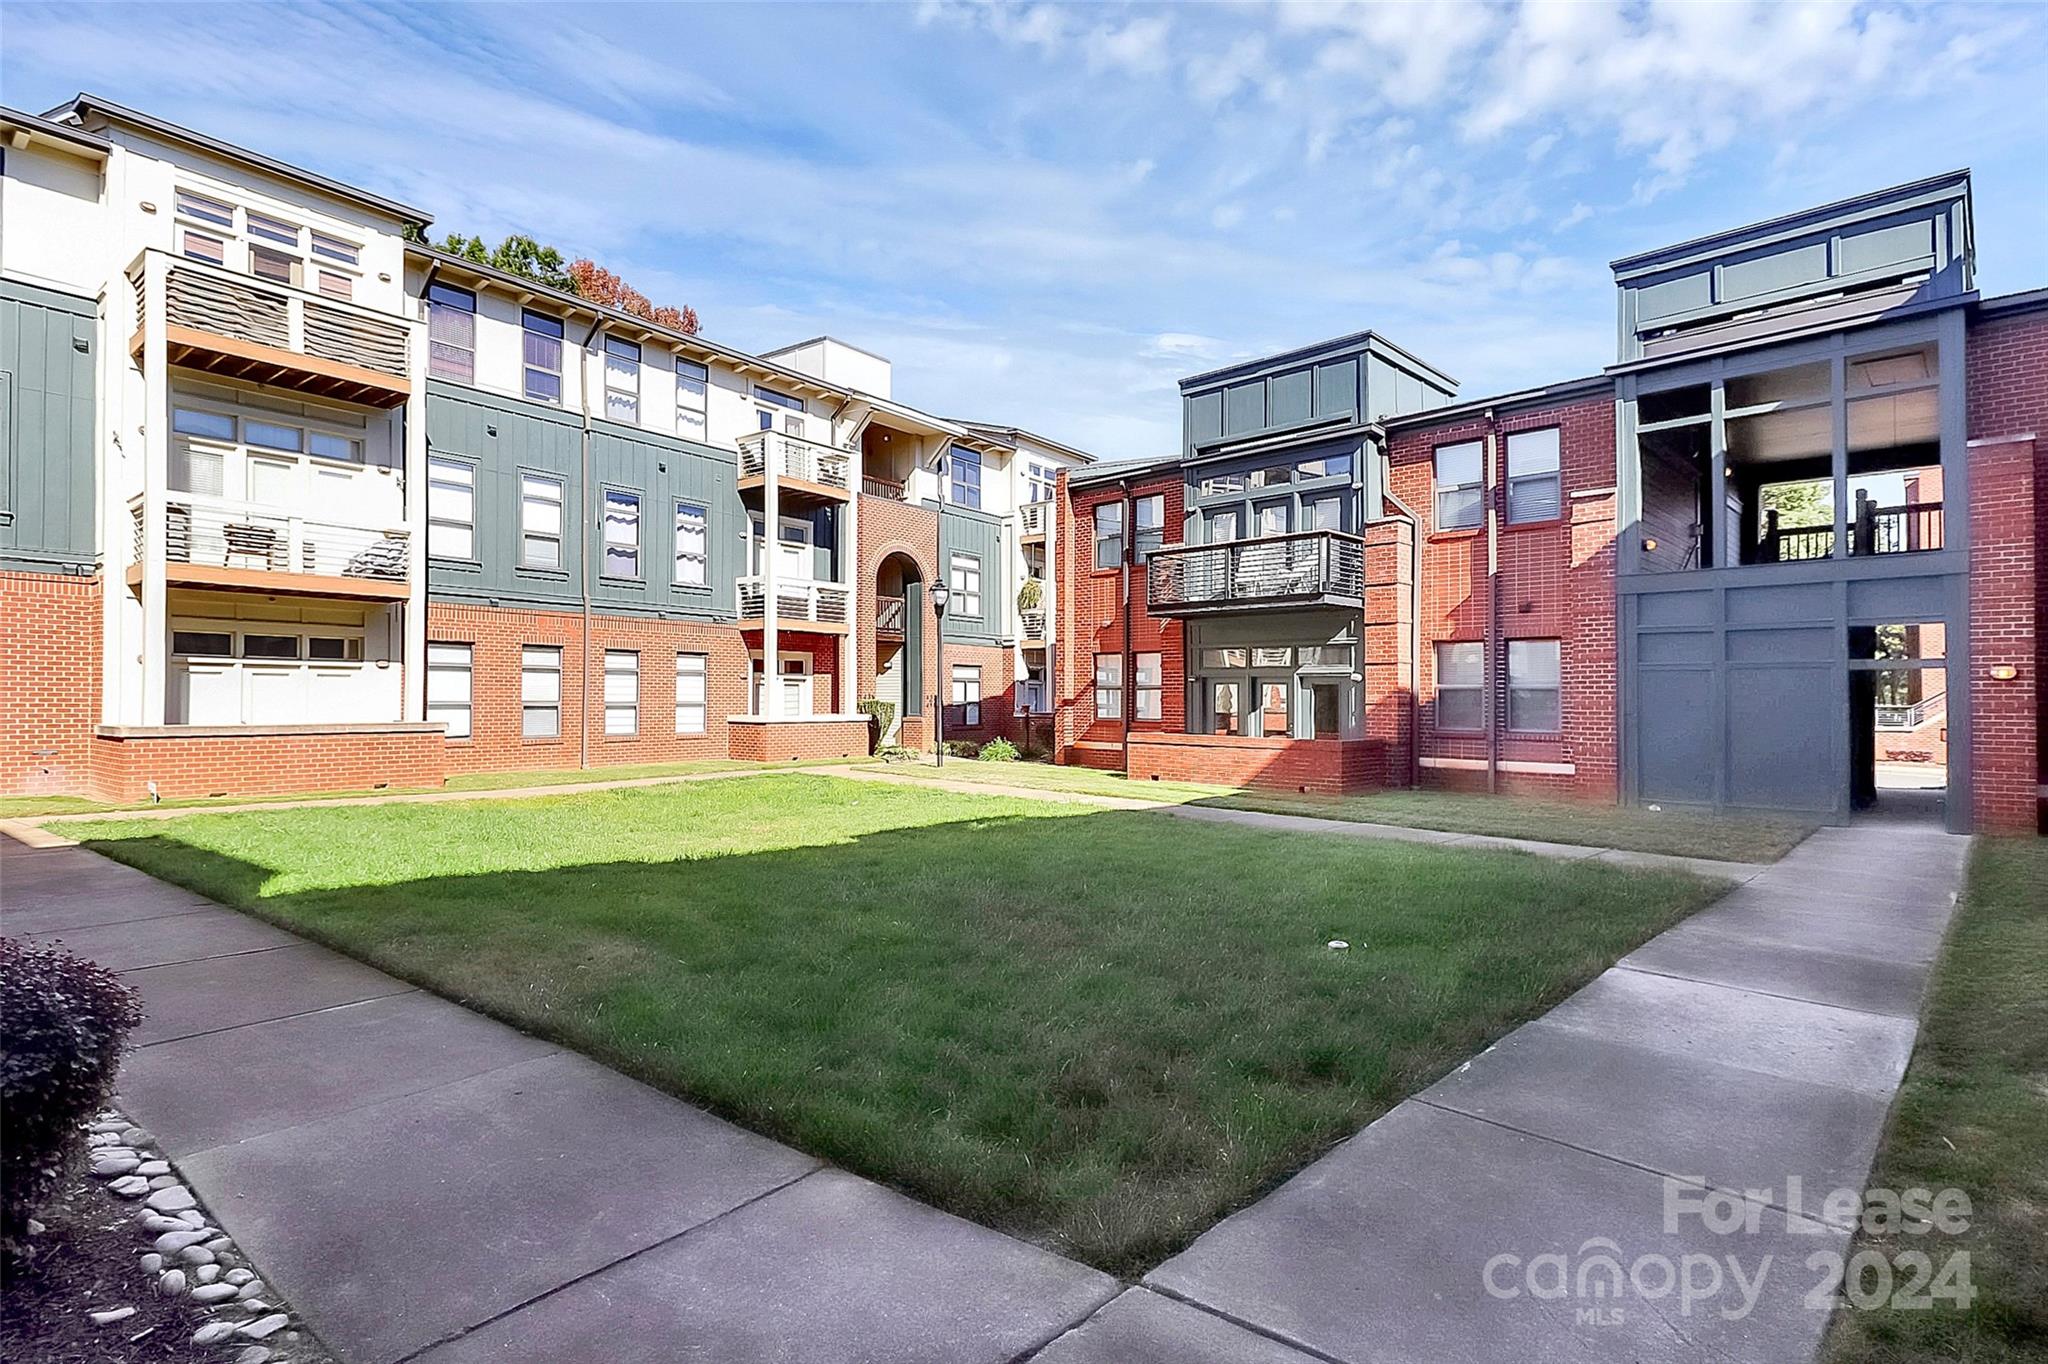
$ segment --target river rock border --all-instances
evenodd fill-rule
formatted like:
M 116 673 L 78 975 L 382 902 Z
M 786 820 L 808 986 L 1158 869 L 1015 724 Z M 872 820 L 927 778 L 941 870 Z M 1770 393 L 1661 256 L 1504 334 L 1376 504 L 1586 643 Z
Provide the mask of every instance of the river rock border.
M 110 1108 L 86 1125 L 91 1173 L 115 1195 L 136 1204 L 135 1219 L 144 1240 L 137 1252 L 139 1266 L 159 1296 L 188 1298 L 209 1317 L 190 1338 L 193 1345 L 235 1347 L 232 1364 L 271 1364 L 288 1360 L 302 1337 L 302 1325 L 266 1284 L 226 1232 L 212 1220 L 158 1148 L 153 1135 Z M 135 1311 L 130 1308 L 97 1314 L 112 1321 Z

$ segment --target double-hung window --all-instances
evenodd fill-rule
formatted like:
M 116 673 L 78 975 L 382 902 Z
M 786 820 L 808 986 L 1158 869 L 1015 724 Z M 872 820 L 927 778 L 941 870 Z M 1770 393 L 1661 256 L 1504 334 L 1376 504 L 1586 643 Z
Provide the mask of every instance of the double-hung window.
M 639 685 L 639 655 L 636 651 L 608 650 L 604 652 L 604 733 L 610 736 L 632 736 L 638 733 Z
M 1478 642 L 1440 642 L 1435 645 L 1437 694 L 1434 726 L 1439 730 L 1476 731 L 1485 729 L 1485 644 Z
M 472 291 L 434 282 L 428 286 L 429 373 L 435 377 L 466 383 L 475 381 L 476 296 Z
M 472 645 L 465 643 L 430 643 L 427 647 L 426 720 L 443 724 L 448 739 L 468 739 L 472 733 Z
M 704 440 L 707 424 L 708 368 L 704 364 L 679 356 L 675 362 L 675 376 L 677 391 L 677 435 Z
M 802 437 L 805 429 L 804 416 L 806 408 L 802 399 L 757 384 L 754 389 L 755 401 L 761 405 L 758 412 L 759 430 L 780 430 L 787 434 Z
M 1123 506 L 1121 502 L 1111 502 L 1099 505 L 1093 510 L 1094 549 L 1092 566 L 1099 570 L 1120 566 L 1123 559 Z
M 604 552 L 603 576 L 619 578 L 638 578 L 640 574 L 640 499 L 638 494 L 616 489 L 606 489 L 603 494 L 602 527 Z
M 950 565 L 951 610 L 954 614 L 977 619 L 982 616 L 982 562 L 977 556 L 956 553 L 951 556 Z
M 678 734 L 704 734 L 707 730 L 707 674 L 708 656 L 700 653 L 679 653 L 676 657 L 676 730 Z
M 1556 640 L 1514 640 L 1507 643 L 1507 728 L 1513 731 L 1555 733 L 1561 729 L 1560 643 Z
M 708 584 L 708 511 L 704 506 L 678 502 L 675 508 L 674 581 L 676 585 L 701 587 Z
M 527 398 L 560 405 L 563 399 L 563 360 L 565 327 L 561 319 L 528 310 L 522 310 L 522 356 L 524 376 L 524 393 Z
M 1506 438 L 1507 520 L 1511 523 L 1547 521 L 1558 518 L 1562 513 L 1559 429 L 1554 427 L 1533 431 L 1512 433 Z
M 178 230 L 178 250 L 181 255 L 215 265 L 225 265 L 227 236 L 233 229 L 235 211 L 230 204 L 182 188 L 175 193 L 175 213 L 181 220 L 206 225 L 197 227 L 181 224 Z M 209 229 L 215 227 L 224 229 L 218 233 Z
M 1472 441 L 1438 447 L 1434 454 L 1435 528 L 1439 530 L 1478 527 L 1484 520 L 1483 476 L 1483 448 L 1480 442 Z
M 1099 719 L 1120 719 L 1123 714 L 1123 659 L 1119 653 L 1099 653 L 1094 656 L 1095 715 Z
M 951 446 L 949 461 L 949 501 L 955 505 L 978 510 L 982 504 L 982 458 L 979 452 L 957 443 Z
M 1136 499 L 1134 506 L 1134 546 L 1136 563 L 1144 564 L 1151 553 L 1161 547 L 1164 537 L 1165 495 L 1150 495 Z
M 639 415 L 641 348 L 639 344 L 619 337 L 607 335 L 604 341 L 604 371 L 606 415 L 610 420 L 637 425 Z
M 979 666 L 955 664 L 952 669 L 952 702 L 960 711 L 962 724 L 967 727 L 978 727 L 981 722 L 981 699 L 982 671 Z
M 562 568 L 562 539 L 564 482 L 559 478 L 522 472 L 520 476 L 521 528 L 520 564 L 525 567 L 548 569 Z
M 563 649 L 557 646 L 527 646 L 521 647 L 521 670 L 522 736 L 531 739 L 559 737 Z
M 428 466 L 428 544 L 430 557 L 475 560 L 474 508 L 475 467 L 469 463 L 429 457 Z
M 1162 668 L 1163 654 L 1156 652 L 1140 652 L 1135 655 L 1134 683 L 1135 689 L 1135 702 L 1134 717 L 1139 720 L 1158 720 L 1162 718 L 1163 683 Z

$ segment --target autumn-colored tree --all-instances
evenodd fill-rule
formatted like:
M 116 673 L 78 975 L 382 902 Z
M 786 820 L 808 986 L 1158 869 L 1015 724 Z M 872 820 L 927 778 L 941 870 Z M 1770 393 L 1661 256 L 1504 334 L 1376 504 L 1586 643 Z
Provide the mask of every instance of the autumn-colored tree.
M 615 308 L 667 328 L 688 334 L 696 334 L 701 326 L 693 308 L 655 307 L 649 299 L 618 276 L 587 259 L 579 259 L 568 266 L 572 290 L 581 297 L 594 303 Z

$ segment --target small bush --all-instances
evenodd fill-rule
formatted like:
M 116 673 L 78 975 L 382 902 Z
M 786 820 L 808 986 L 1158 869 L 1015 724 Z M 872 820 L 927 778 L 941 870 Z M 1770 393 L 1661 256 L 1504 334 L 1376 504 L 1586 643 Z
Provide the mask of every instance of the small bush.
M 878 739 L 889 732 L 894 721 L 896 713 L 895 703 L 873 698 L 859 701 L 857 709 L 869 717 L 873 734 Z
M 946 740 L 943 745 L 944 753 L 949 756 L 971 759 L 977 758 L 981 751 L 981 745 L 971 740 Z
M 978 760 L 986 762 L 1013 762 L 1018 760 L 1020 754 L 1018 748 L 1005 738 L 998 737 L 983 745 L 978 755 Z
M 84 1147 L 83 1125 L 106 1105 L 128 1033 L 141 1018 L 139 998 L 115 973 L 56 947 L 38 947 L 0 937 L 0 1038 L 5 1038 L 5 1053 L 0 1058 L 0 1244 L 8 1261 L 15 1261 L 26 1247 L 26 1223 L 49 1194 Z
M 886 763 L 901 762 L 916 762 L 920 754 L 914 749 L 898 744 L 882 745 L 876 749 L 876 756 Z

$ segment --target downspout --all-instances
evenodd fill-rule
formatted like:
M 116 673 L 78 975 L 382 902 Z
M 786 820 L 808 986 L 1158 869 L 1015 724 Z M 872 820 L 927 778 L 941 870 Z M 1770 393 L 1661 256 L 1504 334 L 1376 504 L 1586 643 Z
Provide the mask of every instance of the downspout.
M 1498 443 L 1495 411 L 1489 407 L 1485 412 L 1486 434 L 1484 440 L 1484 499 L 1487 533 L 1488 608 L 1482 694 L 1486 715 L 1487 761 L 1487 788 L 1489 794 L 1497 794 L 1499 784 L 1500 750 L 1499 706 L 1496 702 L 1494 680 L 1496 675 L 1504 676 L 1504 661 L 1501 657 L 1501 597 L 1499 551 L 1499 512 L 1497 495 L 1496 462 Z
M 590 463 L 592 439 L 592 415 L 589 401 L 590 347 L 602 325 L 602 316 L 593 321 L 579 352 L 580 466 L 580 496 L 583 525 L 583 562 L 579 580 L 581 610 L 579 732 L 579 771 L 590 767 L 588 749 L 591 689 L 591 649 L 593 550 L 598 537 L 591 536 Z M 602 520 L 597 523 L 601 536 Z

